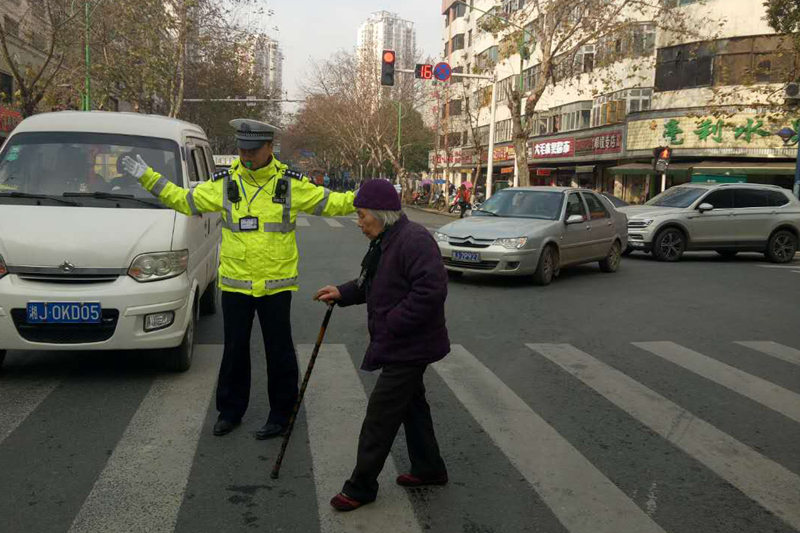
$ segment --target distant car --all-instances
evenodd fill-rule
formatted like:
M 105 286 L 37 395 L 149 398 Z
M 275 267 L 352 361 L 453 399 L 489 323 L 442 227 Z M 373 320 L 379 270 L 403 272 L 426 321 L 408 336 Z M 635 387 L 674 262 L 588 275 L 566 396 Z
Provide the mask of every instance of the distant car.
M 532 276 L 535 283 L 547 286 L 562 267 L 598 261 L 603 272 L 615 272 L 619 267 L 622 251 L 627 247 L 627 218 L 607 200 L 592 191 L 562 187 L 505 188 L 491 196 L 472 216 L 446 225 L 434 234 L 441 251 L 446 269 L 454 275 L 475 272 L 501 275 Z
M 712 250 L 727 258 L 744 251 L 764 253 L 769 260 L 776 263 L 785 263 L 794 259 L 800 237 L 800 202 L 786 189 L 770 185 L 733 183 L 729 184 L 704 184 L 693 183 L 669 188 L 643 205 L 620 208 L 628 216 L 629 244 L 631 250 L 652 253 L 657 260 L 674 262 L 680 260 L 684 252 Z

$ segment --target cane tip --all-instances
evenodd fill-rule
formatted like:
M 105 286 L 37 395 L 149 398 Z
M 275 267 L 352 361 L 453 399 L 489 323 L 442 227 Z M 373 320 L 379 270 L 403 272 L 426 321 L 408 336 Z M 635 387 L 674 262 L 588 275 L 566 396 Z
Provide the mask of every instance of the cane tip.
M 276 471 L 272 471 L 270 475 L 270 478 L 274 480 L 279 478 L 279 473 Z

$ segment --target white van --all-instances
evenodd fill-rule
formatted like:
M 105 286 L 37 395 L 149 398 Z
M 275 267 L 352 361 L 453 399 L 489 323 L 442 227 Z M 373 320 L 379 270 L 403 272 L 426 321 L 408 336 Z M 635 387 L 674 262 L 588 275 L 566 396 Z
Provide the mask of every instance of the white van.
M 125 171 L 120 162 L 125 155 L 141 155 L 150 166 L 173 182 L 188 188 L 210 178 L 214 164 L 209 144 L 201 127 L 166 117 L 128 113 L 94 112 L 61 112 L 36 115 L 21 122 L 0 151 L 0 366 L 8 350 L 105 350 L 162 349 L 171 370 L 186 371 L 192 363 L 194 329 L 199 313 L 214 313 L 220 296 L 216 281 L 221 235 L 221 215 L 216 213 L 189 217 L 166 208 Z

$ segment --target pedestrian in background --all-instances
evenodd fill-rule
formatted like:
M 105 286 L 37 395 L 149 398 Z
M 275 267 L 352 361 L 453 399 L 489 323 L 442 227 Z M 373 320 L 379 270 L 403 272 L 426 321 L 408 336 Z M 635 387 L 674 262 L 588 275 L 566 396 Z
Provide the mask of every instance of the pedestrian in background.
M 458 193 L 458 202 L 461 210 L 460 214 L 460 218 L 464 218 L 465 213 L 467 209 L 470 205 L 471 196 L 468 188 L 462 183 L 459 188 Z
M 340 493 L 333 497 L 330 504 L 339 511 L 351 511 L 376 499 L 379 486 L 377 479 L 389 454 L 400 425 L 404 426 L 411 467 L 410 473 L 399 476 L 395 481 L 402 486 L 445 485 L 449 480 L 435 435 L 429 406 L 426 400 L 423 377 L 428 365 L 445 357 L 451 350 L 444 316 L 448 279 L 437 244 L 426 228 L 409 220 L 401 210 L 401 202 L 391 182 L 373 179 L 362 186 L 354 202 L 361 231 L 371 241 L 358 279 L 337 287 L 327 286 L 317 292 L 314 299 L 326 302 L 336 302 L 342 307 L 366 303 L 370 341 L 361 369 L 371 371 L 383 369 L 370 396 L 359 439 L 356 467 Z

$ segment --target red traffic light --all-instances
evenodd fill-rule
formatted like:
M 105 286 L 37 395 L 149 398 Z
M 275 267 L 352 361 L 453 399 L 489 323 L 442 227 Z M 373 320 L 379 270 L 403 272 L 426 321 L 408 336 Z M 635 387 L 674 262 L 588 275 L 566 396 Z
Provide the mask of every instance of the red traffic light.
M 396 58 L 395 52 L 390 50 L 385 50 L 383 53 L 383 62 L 388 63 L 394 63 Z
M 383 50 L 382 56 L 381 73 L 381 86 L 395 86 L 395 67 L 396 53 L 392 50 Z

